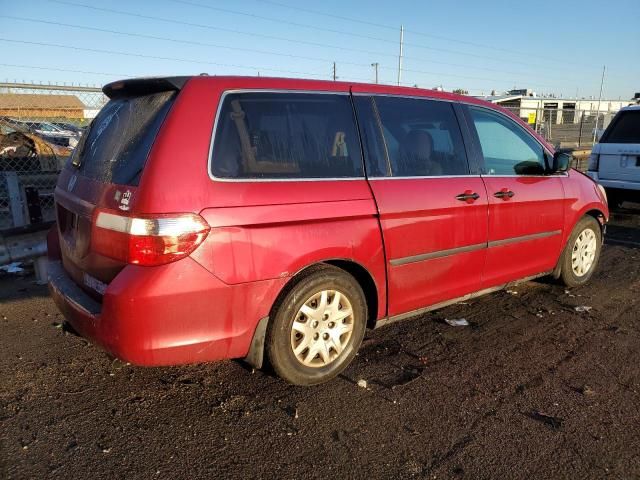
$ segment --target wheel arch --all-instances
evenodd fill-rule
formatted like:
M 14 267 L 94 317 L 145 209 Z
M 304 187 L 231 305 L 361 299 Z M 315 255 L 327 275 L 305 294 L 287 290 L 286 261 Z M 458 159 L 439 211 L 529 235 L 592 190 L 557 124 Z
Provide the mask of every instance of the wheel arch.
M 309 274 L 324 266 L 329 265 L 340 269 L 351 275 L 361 287 L 365 296 L 368 312 L 367 327 L 372 328 L 377 318 L 379 306 L 378 303 L 378 287 L 372 274 L 361 264 L 353 259 L 341 258 L 329 258 L 315 262 L 304 267 L 294 273 L 281 289 L 275 300 L 270 313 L 278 306 L 279 302 L 300 279 Z
M 578 221 L 585 216 L 591 216 L 597 220 L 600 225 L 602 231 L 604 231 L 604 225 L 606 222 L 607 218 L 605 214 L 602 210 L 596 208 L 592 208 L 584 212 L 584 214 L 579 217 L 577 221 Z
M 244 360 L 255 368 L 262 368 L 264 361 L 265 338 L 269 319 L 273 317 L 275 311 L 279 306 L 281 301 L 302 278 L 326 266 L 331 266 L 344 271 L 353 277 L 363 290 L 367 307 L 367 328 L 374 328 L 379 311 L 378 298 L 378 287 L 371 273 L 362 265 L 352 259 L 338 258 L 331 258 L 315 262 L 304 267 L 291 276 L 278 293 L 269 311 L 269 316 L 260 320 L 253 336 L 248 353 Z
M 564 244 L 555 267 L 551 275 L 556 280 L 560 278 L 562 260 L 570 238 L 573 231 L 578 223 L 585 217 L 591 217 L 595 219 L 599 225 L 601 230 L 601 241 L 604 241 L 605 226 L 607 219 L 606 215 L 600 208 L 585 208 L 580 214 L 576 216 L 576 220 L 567 231 L 564 240 Z

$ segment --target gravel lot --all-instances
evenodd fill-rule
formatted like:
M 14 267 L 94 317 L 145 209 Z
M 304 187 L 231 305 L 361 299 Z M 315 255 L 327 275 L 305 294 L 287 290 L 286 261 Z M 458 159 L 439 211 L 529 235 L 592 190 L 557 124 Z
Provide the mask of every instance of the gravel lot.
M 590 285 L 569 291 L 548 281 L 533 282 L 369 333 L 355 362 L 340 378 L 326 385 L 310 388 L 291 387 L 271 376 L 232 361 L 176 368 L 138 368 L 107 357 L 103 352 L 60 328 L 62 319 L 43 287 L 32 284 L 32 278 L 0 277 L 0 477 L 13 479 L 158 478 L 528 478 L 640 478 L 640 321 L 637 304 L 640 293 L 640 215 L 639 211 L 618 216 L 611 227 L 598 272 Z M 465 317 L 470 327 L 450 327 L 442 320 Z M 593 307 L 587 312 L 575 311 L 578 306 Z M 366 388 L 357 385 L 362 378 L 367 381 Z

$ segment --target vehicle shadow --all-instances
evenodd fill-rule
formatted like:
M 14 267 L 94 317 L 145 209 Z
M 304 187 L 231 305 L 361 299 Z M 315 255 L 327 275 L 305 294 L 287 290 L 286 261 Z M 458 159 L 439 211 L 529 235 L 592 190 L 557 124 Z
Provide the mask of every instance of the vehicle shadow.
M 7 302 L 28 298 L 43 297 L 48 297 L 49 293 L 46 285 L 41 285 L 36 282 L 36 278 L 32 271 L 27 270 L 17 274 L 0 272 L 0 304 Z
M 640 204 L 625 202 L 621 208 L 612 208 L 609 223 L 607 226 L 607 234 L 605 238 L 605 244 L 614 245 L 620 245 L 632 248 L 640 248 Z

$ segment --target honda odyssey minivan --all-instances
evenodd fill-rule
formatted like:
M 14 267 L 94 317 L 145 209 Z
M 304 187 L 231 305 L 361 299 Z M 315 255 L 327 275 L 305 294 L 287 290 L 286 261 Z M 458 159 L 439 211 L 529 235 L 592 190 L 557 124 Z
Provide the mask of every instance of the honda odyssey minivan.
M 551 274 L 571 288 L 588 282 L 596 268 L 608 215 L 605 191 L 587 176 L 568 168 L 569 161 L 513 115 L 496 106 L 474 98 L 414 88 L 294 79 L 199 76 L 125 80 L 106 85 L 103 92 L 110 98 L 80 142 L 60 176 L 55 192 L 57 224 L 49 236 L 50 292 L 73 329 L 121 359 L 138 365 L 171 365 L 242 357 L 257 368 L 267 364 L 286 381 L 305 386 L 334 378 L 353 360 L 366 330 L 503 288 L 515 282 Z

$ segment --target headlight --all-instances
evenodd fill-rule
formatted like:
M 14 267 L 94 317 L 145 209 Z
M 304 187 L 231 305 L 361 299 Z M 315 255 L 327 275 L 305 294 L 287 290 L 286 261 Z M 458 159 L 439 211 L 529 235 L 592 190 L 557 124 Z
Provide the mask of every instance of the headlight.
M 604 202 L 608 204 L 608 200 L 605 188 L 602 185 L 598 184 L 597 185 L 598 189 L 599 189 Z

